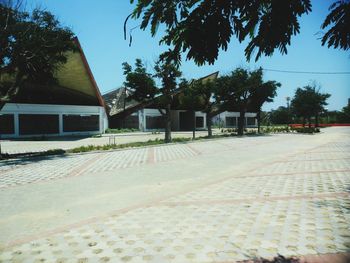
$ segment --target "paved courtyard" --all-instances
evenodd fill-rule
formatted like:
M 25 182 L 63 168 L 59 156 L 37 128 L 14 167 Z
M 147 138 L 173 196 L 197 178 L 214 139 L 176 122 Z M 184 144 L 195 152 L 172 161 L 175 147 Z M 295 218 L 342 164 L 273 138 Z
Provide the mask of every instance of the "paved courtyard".
M 121 144 L 136 142 L 141 142 L 158 139 L 164 139 L 164 132 L 153 133 L 149 132 L 133 132 L 129 133 L 109 134 L 104 134 L 100 137 L 96 136 L 82 137 L 77 136 L 65 137 L 48 137 L 44 139 L 39 138 L 33 139 L 28 139 L 24 140 L 22 139 L 13 140 L 9 139 L 2 139 L 1 144 L 3 153 L 13 154 L 26 153 L 38 152 L 56 149 L 62 149 L 66 150 L 82 146 L 95 145 L 104 145 L 112 143 Z M 192 132 L 172 132 L 173 138 L 192 138 Z M 207 131 L 196 131 L 196 137 L 202 137 L 207 136 Z M 220 130 L 218 129 L 214 129 L 214 134 L 219 134 Z M 110 137 L 116 137 L 111 139 Z
M 287 256 L 297 256 L 309 262 L 350 262 L 350 128 L 327 128 L 317 135 L 286 134 L 282 135 L 230 138 L 182 144 L 37 159 L 0 162 L 0 262 L 234 262 L 260 257 L 271 258 L 279 254 Z

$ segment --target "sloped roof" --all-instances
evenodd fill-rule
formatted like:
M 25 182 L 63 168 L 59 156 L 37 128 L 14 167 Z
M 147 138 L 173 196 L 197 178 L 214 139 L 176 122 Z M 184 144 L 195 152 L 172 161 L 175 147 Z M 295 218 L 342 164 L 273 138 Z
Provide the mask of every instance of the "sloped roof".
M 75 105 L 82 105 L 105 106 L 101 95 L 91 71 L 83 51 L 77 38 L 73 39 L 77 47 L 77 52 L 67 52 L 67 62 L 59 68 L 55 74 L 55 76 L 58 82 L 57 85 L 49 86 L 29 85 L 22 89 L 20 89 L 18 93 L 10 102 L 19 103 L 29 103 L 52 104 Z
M 193 81 L 201 81 L 205 83 L 205 82 L 210 81 L 217 79 L 219 72 L 218 70 L 217 72 L 215 72 L 203 77 Z
M 70 52 L 68 56 L 67 63 L 64 65 L 57 71 L 56 76 L 60 85 L 69 89 L 91 96 L 96 97 L 101 107 L 105 105 L 101 95 L 86 58 L 79 41 L 78 38 L 75 38 L 75 42 L 78 48 L 78 52 Z
M 121 115 L 126 115 L 136 111 L 144 107 L 147 107 L 153 104 L 153 101 L 151 100 L 148 102 L 139 102 L 135 100 L 130 100 L 126 99 L 131 95 L 131 92 L 123 87 L 121 87 L 107 93 L 102 96 L 105 102 L 110 116 Z M 196 80 L 191 81 L 203 81 L 203 82 L 216 79 L 219 73 L 218 71 L 213 73 Z M 182 91 L 178 89 L 174 91 L 174 95 Z
M 140 103 L 134 100 L 130 100 L 126 99 L 131 95 L 131 92 L 123 87 L 121 87 L 107 93 L 103 95 L 102 96 L 105 102 L 107 108 L 109 112 L 109 115 L 115 115 Z

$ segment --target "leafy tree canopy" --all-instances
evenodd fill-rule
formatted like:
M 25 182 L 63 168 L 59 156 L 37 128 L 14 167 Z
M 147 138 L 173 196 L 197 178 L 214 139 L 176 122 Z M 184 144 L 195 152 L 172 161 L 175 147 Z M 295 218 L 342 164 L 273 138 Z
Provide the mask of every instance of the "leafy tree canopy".
M 281 106 L 275 110 L 271 111 L 270 116 L 270 121 L 274 124 L 288 124 L 290 120 L 290 113 L 287 107 Z
M 339 48 L 347 51 L 350 47 L 350 0 L 340 0 L 342 1 L 337 1 L 330 6 L 330 14 L 326 18 L 321 27 L 323 29 L 330 27 L 329 29 L 322 38 L 322 45 L 328 44 L 326 45 L 329 47 Z
M 160 42 L 169 46 L 169 51 L 162 55 L 169 60 L 181 63 L 181 53 L 187 52 L 187 59 L 193 59 L 199 66 L 206 63 L 213 64 L 218 56 L 219 50 L 227 50 L 231 38 L 235 37 L 241 42 L 247 40 L 247 45 L 245 49 L 245 55 L 248 60 L 255 56 L 256 61 L 261 55 L 271 56 L 277 48 L 282 54 L 287 54 L 287 48 L 291 43 L 292 36 L 300 33 L 300 17 L 311 12 L 311 0 L 225 0 L 130 0 L 131 3 L 138 2 L 132 14 L 133 19 L 142 18 L 140 27 L 143 31 L 150 26 L 152 37 L 156 34 L 158 28 L 161 24 L 165 26 L 165 32 Z M 322 29 L 330 28 L 322 39 L 322 43 L 337 48 L 348 49 L 350 44 L 349 38 L 350 22 L 349 0 L 340 0 L 331 6 L 329 14 L 322 25 Z
M 147 70 L 141 60 L 142 59 L 136 59 L 135 66 L 135 70 L 126 62 L 123 63 L 123 68 L 126 79 L 124 83 L 125 87 L 131 91 L 131 96 L 127 99 L 133 99 L 140 102 L 151 99 L 154 99 L 159 92 L 152 77 L 152 74 L 148 73 Z
M 49 12 L 36 9 L 29 13 L 9 5 L 2 3 L 0 5 L 0 107 L 13 96 L 22 88 L 27 84 L 37 84 L 44 85 L 56 82 L 55 76 L 55 72 L 60 65 L 66 62 L 66 56 L 68 51 L 75 51 L 76 47 L 73 40 L 74 36 L 70 29 L 62 26 L 58 20 Z
M 275 81 L 271 81 L 263 82 L 263 72 L 261 68 L 253 71 L 249 71 L 243 68 L 237 68 L 228 75 L 220 77 L 217 81 L 218 88 L 217 91 L 218 100 L 221 101 L 223 109 L 231 111 L 240 111 L 240 116 L 238 124 L 238 133 L 242 136 L 244 123 L 243 121 L 245 112 L 249 110 L 257 112 L 259 116 L 262 105 L 266 102 L 271 102 L 276 95 L 276 89 L 282 85 Z
M 302 117 L 308 119 L 319 114 L 320 113 L 325 110 L 324 106 L 328 105 L 327 100 L 331 95 L 326 93 L 322 93 L 317 89 L 315 85 L 309 85 L 302 88 L 298 88 L 295 93 L 295 95 L 291 102 L 291 106 L 292 110 L 298 117 Z

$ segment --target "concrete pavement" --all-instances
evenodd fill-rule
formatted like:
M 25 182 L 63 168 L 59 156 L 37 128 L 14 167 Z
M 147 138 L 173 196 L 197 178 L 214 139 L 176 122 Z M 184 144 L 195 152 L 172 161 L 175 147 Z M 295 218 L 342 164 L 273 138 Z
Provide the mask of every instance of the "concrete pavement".
M 66 150 L 78 147 L 92 145 L 105 145 L 110 143 L 110 137 L 115 137 L 115 143 L 118 144 L 122 144 L 134 142 L 141 142 L 158 139 L 164 139 L 164 132 L 154 134 L 150 132 L 131 132 L 133 133 L 105 134 L 100 137 L 81 137 L 77 136 L 65 137 L 48 137 L 44 139 L 36 138 L 38 139 L 14 140 L 1 140 L 2 151 L 3 153 L 14 154 L 38 152 L 56 149 L 61 149 Z M 172 132 L 173 138 L 192 138 L 192 132 Z M 197 131 L 195 136 L 200 137 L 207 136 L 207 131 Z M 219 133 L 219 129 L 215 129 L 213 133 Z M 113 138 L 111 142 L 114 142 Z
M 350 250 L 350 128 L 328 128 L 318 135 L 293 134 L 239 138 L 229 138 L 210 141 L 80 155 L 6 164 L 0 167 L 0 261 L 7 262 L 107 262 L 232 262 L 257 257 L 273 257 L 278 253 L 286 256 L 323 255 L 341 257 L 345 260 Z

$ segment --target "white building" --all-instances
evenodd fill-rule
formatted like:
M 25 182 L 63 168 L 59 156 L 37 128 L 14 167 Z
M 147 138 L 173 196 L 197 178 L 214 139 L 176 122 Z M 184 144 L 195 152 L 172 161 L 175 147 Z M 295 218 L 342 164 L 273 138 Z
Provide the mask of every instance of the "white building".
M 238 127 L 238 119 L 241 113 L 237 112 L 230 112 L 226 111 L 216 115 L 213 119 L 213 124 L 215 124 L 221 127 L 230 128 L 234 128 Z M 245 115 L 245 127 L 248 128 L 253 128 L 257 127 L 257 117 L 256 119 L 257 114 L 256 113 L 246 112 Z
M 164 118 L 161 114 L 158 109 L 151 109 L 145 108 L 138 111 L 131 116 L 138 116 L 138 129 L 141 131 L 147 131 L 164 130 Z M 193 112 L 188 111 L 184 110 L 171 110 L 171 115 L 172 131 L 184 131 L 193 129 Z M 196 130 L 204 130 L 207 128 L 206 121 L 206 114 L 197 110 L 195 113 L 196 121 Z

